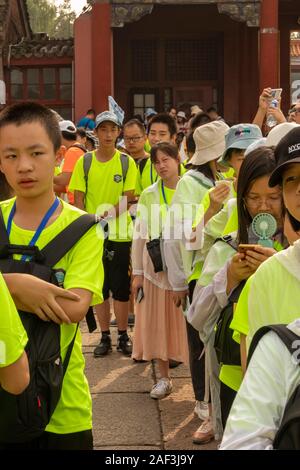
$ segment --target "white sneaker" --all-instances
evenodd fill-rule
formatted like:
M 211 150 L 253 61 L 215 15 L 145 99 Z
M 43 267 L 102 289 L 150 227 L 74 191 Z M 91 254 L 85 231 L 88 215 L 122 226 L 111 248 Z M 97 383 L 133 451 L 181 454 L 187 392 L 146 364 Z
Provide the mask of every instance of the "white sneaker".
M 209 417 L 209 410 L 208 403 L 204 401 L 199 401 L 197 400 L 195 405 L 194 412 L 199 418 L 200 419 L 204 421 L 205 420 Z
M 196 431 L 193 436 L 193 443 L 199 445 L 208 443 L 214 439 L 214 433 L 211 418 L 207 418 Z
M 170 379 L 168 378 L 161 378 L 153 387 L 150 393 L 150 397 L 154 399 L 161 399 L 165 397 L 171 393 L 172 391 L 172 383 Z

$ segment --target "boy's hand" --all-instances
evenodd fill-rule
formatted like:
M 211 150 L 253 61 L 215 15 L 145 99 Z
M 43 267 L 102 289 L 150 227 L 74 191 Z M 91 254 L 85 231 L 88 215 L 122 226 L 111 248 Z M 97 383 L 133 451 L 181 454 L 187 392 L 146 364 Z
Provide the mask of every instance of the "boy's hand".
M 143 287 L 144 281 L 144 276 L 142 275 L 135 275 L 133 280 L 132 283 L 132 290 L 134 297 L 134 299 L 136 299 L 138 292 L 141 287 Z
M 52 321 L 58 324 L 64 323 L 68 324 L 72 323 L 70 319 L 58 303 L 56 299 L 59 298 L 64 298 L 75 302 L 81 300 L 78 295 L 49 283 L 30 275 L 22 274 L 10 274 L 4 276 L 14 301 L 16 305 L 17 309 L 35 314 L 43 321 Z M 11 283 L 9 280 L 11 276 Z
M 173 302 L 175 305 L 175 306 L 179 308 L 181 305 L 184 311 L 186 308 L 187 297 L 189 292 L 190 291 L 186 290 L 184 291 L 173 291 L 172 294 Z

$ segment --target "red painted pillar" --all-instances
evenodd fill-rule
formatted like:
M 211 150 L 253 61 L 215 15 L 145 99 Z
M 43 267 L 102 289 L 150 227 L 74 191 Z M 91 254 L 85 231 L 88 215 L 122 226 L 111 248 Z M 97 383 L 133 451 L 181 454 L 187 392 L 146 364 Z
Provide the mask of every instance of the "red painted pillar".
M 278 0 L 262 0 L 261 5 L 260 32 L 260 92 L 264 88 L 268 86 L 275 88 L 279 86 L 279 45 L 278 34 L 279 36 L 278 27 Z
M 75 110 L 75 123 L 82 117 L 85 116 L 87 110 L 93 107 L 92 88 L 92 50 L 91 27 L 91 13 L 87 13 L 79 16 L 76 20 L 74 26 L 74 48 L 75 58 L 74 62 L 75 66 L 74 70 Z
M 113 69 L 113 34 L 111 26 L 111 5 L 108 3 L 97 3 L 93 5 L 92 14 L 92 19 L 91 23 L 92 33 L 92 88 L 93 106 L 98 113 L 108 109 L 108 96 L 114 94 L 113 85 L 114 76 Z

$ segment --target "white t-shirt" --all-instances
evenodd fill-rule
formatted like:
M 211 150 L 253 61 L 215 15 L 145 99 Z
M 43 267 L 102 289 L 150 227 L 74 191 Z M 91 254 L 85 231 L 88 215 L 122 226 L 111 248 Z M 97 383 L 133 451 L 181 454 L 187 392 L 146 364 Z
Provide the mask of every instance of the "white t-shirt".
M 286 404 L 300 381 L 300 366 L 292 360 L 292 356 L 285 345 L 274 332 L 268 332 L 259 342 L 252 357 L 241 386 L 232 406 L 221 445 L 219 450 L 263 450 L 272 449 L 273 441 L 282 419 Z M 300 318 L 289 325 L 290 329 L 300 336 Z

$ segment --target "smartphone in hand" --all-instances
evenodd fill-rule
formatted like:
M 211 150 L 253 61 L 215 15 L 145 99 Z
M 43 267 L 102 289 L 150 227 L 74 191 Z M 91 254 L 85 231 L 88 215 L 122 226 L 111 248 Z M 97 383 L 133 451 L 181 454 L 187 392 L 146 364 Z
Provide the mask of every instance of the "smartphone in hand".
M 143 287 L 140 287 L 138 290 L 138 292 L 136 298 L 136 302 L 139 303 L 141 302 L 144 297 L 144 294 Z

